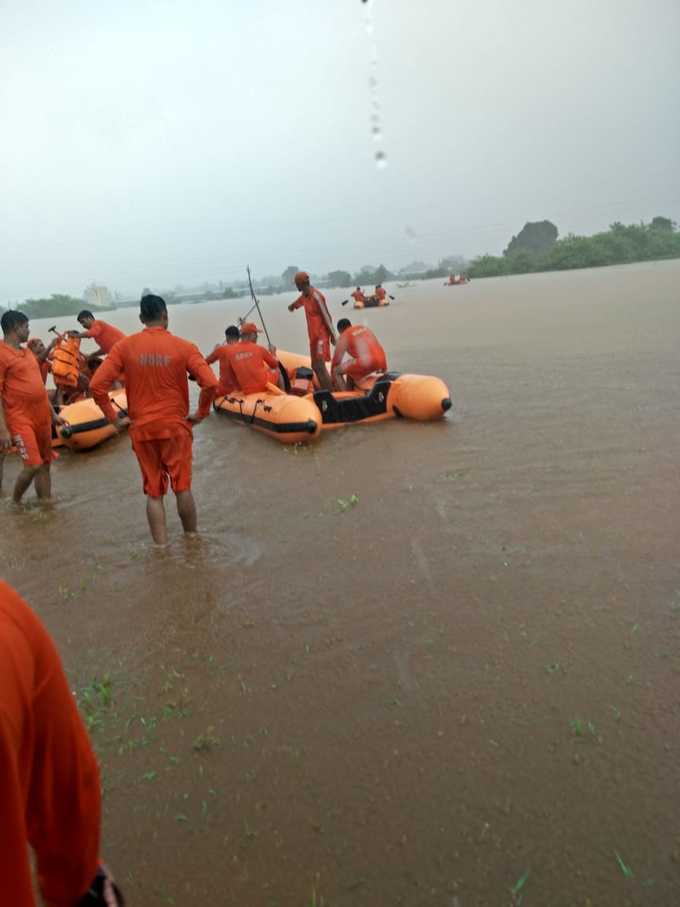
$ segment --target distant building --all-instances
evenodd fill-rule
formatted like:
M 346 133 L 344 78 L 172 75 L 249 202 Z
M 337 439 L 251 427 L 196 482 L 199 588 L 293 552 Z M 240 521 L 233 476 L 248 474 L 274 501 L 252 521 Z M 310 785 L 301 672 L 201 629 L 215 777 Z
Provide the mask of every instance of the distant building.
M 83 293 L 83 298 L 86 303 L 92 306 L 105 308 L 113 306 L 113 297 L 107 286 L 98 285 L 93 282 L 86 287 Z

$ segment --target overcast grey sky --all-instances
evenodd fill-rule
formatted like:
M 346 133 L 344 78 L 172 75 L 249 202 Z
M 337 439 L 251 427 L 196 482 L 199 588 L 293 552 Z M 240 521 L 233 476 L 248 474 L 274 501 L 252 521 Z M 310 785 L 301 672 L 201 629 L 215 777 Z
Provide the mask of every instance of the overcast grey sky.
M 389 268 L 450 253 L 499 252 L 527 220 L 550 218 L 564 232 L 592 232 L 616 220 L 627 222 L 662 214 L 680 218 L 680 0 L 417 0 L 179 0 L 155 3 L 142 0 L 0 0 L 0 250 L 0 301 L 59 291 L 78 293 L 92 278 L 120 291 L 241 277 L 246 261 L 260 274 L 279 273 L 290 263 L 316 271 L 384 262 Z M 383 140 L 376 144 L 371 135 L 372 98 L 379 100 Z M 374 46 L 377 56 L 375 94 L 369 85 Z M 386 153 L 387 167 L 376 167 L 375 150 Z

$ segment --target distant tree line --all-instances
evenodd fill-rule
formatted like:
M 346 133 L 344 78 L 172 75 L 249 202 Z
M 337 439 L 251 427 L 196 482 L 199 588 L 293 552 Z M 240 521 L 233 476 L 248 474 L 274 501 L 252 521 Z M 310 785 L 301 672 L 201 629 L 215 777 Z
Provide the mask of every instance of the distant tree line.
M 609 230 L 588 236 L 568 235 L 560 239 L 557 228 L 551 221 L 527 222 L 519 234 L 513 236 L 501 256 L 487 255 L 478 256 L 468 264 L 459 256 L 449 256 L 440 260 L 437 266 L 428 267 L 422 262 L 416 262 L 394 274 L 383 263 L 378 266 L 366 265 L 354 273 L 344 270 L 333 270 L 323 277 L 312 275 L 313 282 L 322 287 L 349 288 L 355 286 L 369 287 L 392 280 L 417 280 L 447 277 L 449 273 L 465 272 L 472 278 L 489 277 L 543 271 L 575 269 L 653 260 L 680 258 L 680 232 L 671 218 L 656 216 L 651 222 L 627 225 L 617 222 L 611 224 Z M 31 318 L 75 316 L 83 307 L 98 312 L 111 310 L 112 306 L 96 305 L 66 294 L 53 294 L 47 298 L 27 299 L 15 307 Z M 233 299 L 249 295 L 247 281 L 233 281 L 231 286 L 205 285 L 203 294 L 187 294 L 179 287 L 164 294 L 168 304 L 223 299 Z M 290 264 L 279 277 L 269 275 L 256 285 L 258 296 L 294 290 L 293 277 L 300 267 Z
M 476 278 L 544 271 L 575 269 L 680 257 L 680 233 L 671 219 L 659 216 L 648 223 L 626 225 L 616 222 L 606 231 L 587 236 L 568 235 L 558 240 L 557 227 L 549 221 L 527 223 L 517 236 L 513 236 L 502 256 L 483 255 L 474 259 L 468 269 L 469 276 Z
M 466 264 L 465 260 L 459 256 L 450 256 L 440 260 L 437 266 L 428 267 L 422 263 L 414 263 L 414 269 L 404 268 L 395 274 L 389 270 L 382 264 L 377 267 L 366 265 L 352 275 L 349 271 L 337 270 L 329 272 L 326 280 L 322 282 L 322 286 L 345 288 L 356 286 L 373 286 L 398 279 L 403 280 L 418 280 L 445 277 L 451 273 L 465 270 Z
M 109 311 L 111 307 L 105 307 L 87 304 L 81 299 L 65 294 L 53 294 L 48 298 L 29 299 L 17 306 L 17 309 L 25 314 L 30 318 L 56 317 L 77 315 L 83 308 L 87 308 L 93 312 Z

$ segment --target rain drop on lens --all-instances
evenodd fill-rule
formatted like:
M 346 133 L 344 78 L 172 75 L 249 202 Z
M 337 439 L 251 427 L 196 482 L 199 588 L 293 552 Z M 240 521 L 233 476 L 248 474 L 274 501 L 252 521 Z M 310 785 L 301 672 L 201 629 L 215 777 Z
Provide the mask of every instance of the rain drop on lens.
M 383 169 L 387 166 L 387 162 L 386 155 L 383 151 L 376 151 L 374 156 L 377 169 Z

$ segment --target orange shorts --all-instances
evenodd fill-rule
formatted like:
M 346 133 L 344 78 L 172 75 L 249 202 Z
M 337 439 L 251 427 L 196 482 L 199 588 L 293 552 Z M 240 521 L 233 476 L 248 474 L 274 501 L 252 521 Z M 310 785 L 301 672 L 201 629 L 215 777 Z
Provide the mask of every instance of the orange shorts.
M 310 353 L 312 360 L 319 359 L 325 362 L 331 359 L 330 350 L 330 338 L 328 334 L 326 332 L 310 335 Z
M 166 438 L 140 441 L 132 438 L 132 446 L 138 460 L 143 478 L 143 489 L 145 494 L 152 497 L 160 497 L 166 494 L 169 482 L 174 493 L 190 490 L 192 478 L 192 433 L 180 429 L 176 435 Z
M 11 421 L 9 425 L 10 435 L 19 455 L 26 466 L 33 467 L 39 467 L 45 464 L 50 464 L 53 458 L 51 442 L 51 416 L 33 420 L 28 418 Z

